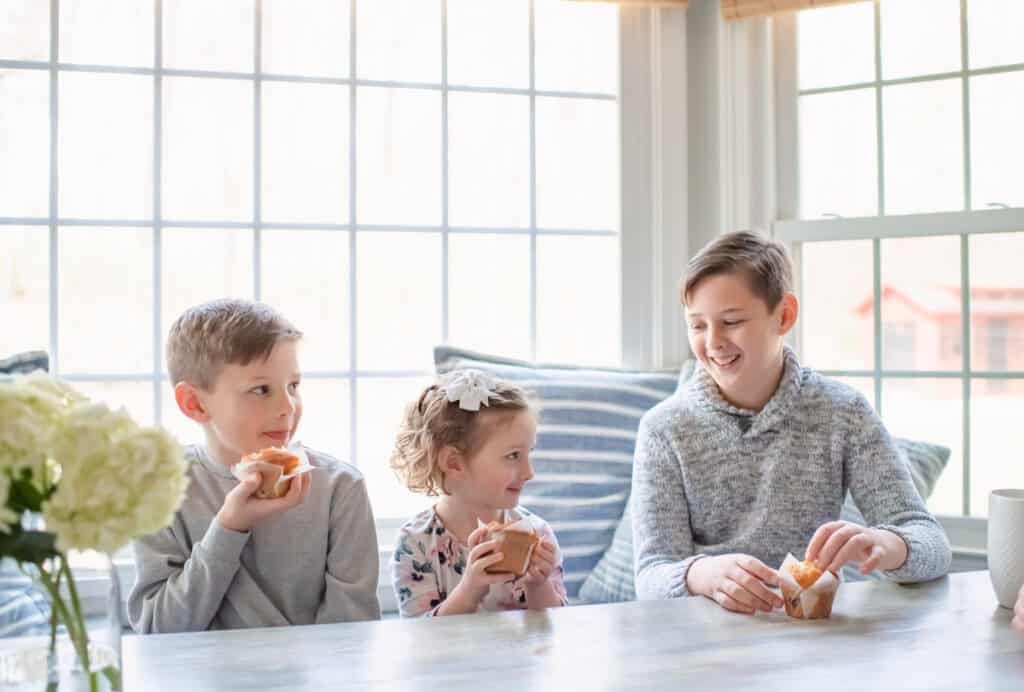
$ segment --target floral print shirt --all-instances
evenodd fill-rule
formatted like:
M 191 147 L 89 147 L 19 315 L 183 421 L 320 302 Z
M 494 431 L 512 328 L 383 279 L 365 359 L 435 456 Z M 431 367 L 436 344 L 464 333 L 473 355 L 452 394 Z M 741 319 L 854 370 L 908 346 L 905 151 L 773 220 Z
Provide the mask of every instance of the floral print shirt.
M 432 616 L 460 581 L 465 568 L 469 549 L 446 529 L 433 507 L 413 517 L 401 527 L 394 552 L 389 565 L 393 587 L 398 601 L 401 617 Z M 491 586 L 478 608 L 478 612 L 527 609 L 525 587 L 522 578 L 510 577 L 509 581 Z M 556 567 L 550 578 L 563 602 L 567 602 L 562 573 L 562 556 L 553 532 L 546 522 L 523 508 L 517 508 L 509 513 L 511 519 L 530 517 L 534 523 L 540 537 L 555 547 Z

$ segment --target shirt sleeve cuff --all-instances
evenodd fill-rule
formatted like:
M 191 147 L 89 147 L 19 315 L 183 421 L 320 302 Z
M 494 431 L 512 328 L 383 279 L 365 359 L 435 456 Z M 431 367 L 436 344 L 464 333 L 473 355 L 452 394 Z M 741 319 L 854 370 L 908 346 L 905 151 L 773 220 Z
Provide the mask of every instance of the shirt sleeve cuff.
M 203 550 L 212 558 L 221 562 L 238 563 L 240 555 L 251 534 L 250 532 L 240 532 L 225 528 L 214 517 L 201 543 Z

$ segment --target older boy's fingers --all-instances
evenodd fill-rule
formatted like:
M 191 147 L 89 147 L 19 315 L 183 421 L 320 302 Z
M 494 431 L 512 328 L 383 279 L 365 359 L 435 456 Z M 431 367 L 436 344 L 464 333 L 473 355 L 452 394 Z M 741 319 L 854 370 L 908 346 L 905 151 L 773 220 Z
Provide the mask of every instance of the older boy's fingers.
M 746 555 L 737 560 L 737 564 L 743 571 L 752 575 L 761 581 L 770 585 L 776 586 L 779 582 L 778 572 L 752 556 Z
M 754 593 L 749 590 L 742 584 L 734 580 L 727 578 L 720 588 L 727 596 L 749 608 L 756 610 L 761 610 L 770 611 L 771 607 L 770 602 L 762 600 Z
M 771 609 L 782 607 L 783 602 L 780 596 L 769 589 L 761 579 L 760 577 L 743 571 L 742 575 L 735 579 L 738 583 L 755 597 L 765 604 Z
M 719 589 L 714 592 L 713 599 L 721 606 L 725 609 L 737 613 L 751 615 L 756 611 L 751 607 L 742 603 Z
M 830 568 L 835 564 L 837 556 L 846 544 L 855 536 L 863 532 L 863 527 L 859 527 L 851 524 L 844 524 L 832 533 L 822 547 L 815 561 L 818 566 L 824 568 Z
M 804 558 L 807 561 L 817 561 L 822 549 L 833 534 L 845 525 L 844 522 L 838 521 L 824 523 L 817 529 L 807 547 Z
M 865 575 L 869 574 L 877 569 L 882 559 L 885 555 L 885 549 L 878 545 L 874 545 L 871 549 L 868 559 L 863 561 L 860 568 L 861 574 Z
M 852 561 L 859 562 L 865 561 L 870 555 L 872 548 L 876 545 L 871 536 L 860 529 L 852 527 L 833 534 L 838 548 L 832 556 L 830 561 L 825 562 L 825 556 L 830 547 L 828 543 L 823 551 L 822 559 L 818 563 L 820 567 L 836 573 L 847 563 Z M 837 542 L 843 540 L 841 544 Z

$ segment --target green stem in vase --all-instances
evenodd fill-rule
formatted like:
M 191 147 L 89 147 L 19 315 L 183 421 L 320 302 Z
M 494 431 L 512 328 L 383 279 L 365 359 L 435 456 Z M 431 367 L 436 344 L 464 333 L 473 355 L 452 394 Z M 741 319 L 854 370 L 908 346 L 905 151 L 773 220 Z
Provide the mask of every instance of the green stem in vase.
M 77 589 L 68 561 L 62 555 L 61 568 L 66 576 L 74 617 L 78 631 L 78 637 L 72 637 L 84 670 L 88 676 L 90 692 L 98 692 L 98 678 L 92 670 L 88 650 L 88 637 Z

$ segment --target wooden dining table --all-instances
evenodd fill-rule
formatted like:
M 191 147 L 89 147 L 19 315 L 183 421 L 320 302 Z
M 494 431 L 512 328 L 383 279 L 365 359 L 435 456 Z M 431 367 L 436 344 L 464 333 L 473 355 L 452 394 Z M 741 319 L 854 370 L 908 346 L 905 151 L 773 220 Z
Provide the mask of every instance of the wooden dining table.
M 954 574 L 926 584 L 902 585 L 886 582 L 849 583 L 841 585 L 829 620 L 799 621 L 780 612 L 747 616 L 729 613 L 705 598 L 634 602 L 423 619 L 128 637 L 123 643 L 125 689 L 129 692 L 261 690 L 439 690 L 475 692 L 534 690 L 565 692 L 592 690 L 771 690 L 831 692 L 838 690 L 1024 690 L 1024 636 L 1011 628 L 1011 611 L 998 606 L 986 571 Z

